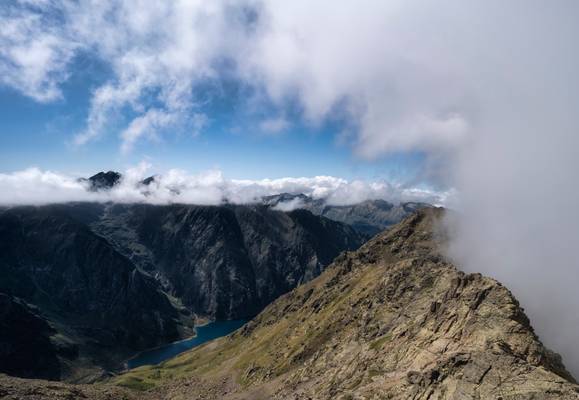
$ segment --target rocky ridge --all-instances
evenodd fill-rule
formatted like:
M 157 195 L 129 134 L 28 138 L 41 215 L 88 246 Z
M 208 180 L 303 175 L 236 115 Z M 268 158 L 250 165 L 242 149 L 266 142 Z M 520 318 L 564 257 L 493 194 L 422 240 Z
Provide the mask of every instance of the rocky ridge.
M 480 275 L 462 273 L 442 255 L 446 237 L 439 224 L 443 210 L 426 208 L 364 245 L 360 250 L 343 254 L 319 277 L 281 297 L 243 328 L 230 336 L 202 346 L 156 367 L 143 367 L 115 379 L 116 384 L 142 390 L 153 399 L 257 399 L 498 399 L 579 399 L 579 388 L 563 365 L 560 357 L 543 346 L 519 304 L 509 291 L 497 281 Z
M 520 305 L 508 290 L 498 282 L 480 275 L 461 273 L 442 253 L 447 236 L 438 227 L 444 211 L 437 209 L 423 210 L 367 243 L 358 251 L 344 253 L 317 278 L 280 297 L 254 319 L 232 335 L 206 344 L 157 366 L 140 368 L 119 376 L 106 384 L 86 385 L 51 384 L 45 381 L 19 379 L 0 376 L 0 395 L 7 399 L 40 400 L 58 398 L 83 398 L 91 400 L 133 399 L 154 400 L 216 399 L 235 400 L 248 399 L 351 399 L 477 400 L 481 399 L 516 400 L 579 399 L 579 388 L 563 365 L 560 357 L 545 348 L 534 332 Z

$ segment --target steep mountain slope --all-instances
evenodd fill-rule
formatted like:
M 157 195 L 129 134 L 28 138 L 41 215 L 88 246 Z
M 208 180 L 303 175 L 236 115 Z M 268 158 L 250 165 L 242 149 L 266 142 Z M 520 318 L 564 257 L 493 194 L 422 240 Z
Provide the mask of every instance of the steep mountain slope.
M 0 293 L 0 363 L 3 371 L 13 375 L 24 377 L 39 377 L 47 379 L 58 379 L 60 375 L 60 364 L 58 360 L 58 349 L 49 339 L 55 332 L 47 322 L 26 304 L 8 295 Z
M 251 206 L 222 206 L 208 207 L 177 205 L 167 206 L 76 203 L 36 207 L 16 207 L 0 212 L 0 293 L 6 293 L 6 308 L 16 323 L 8 333 L 0 332 L 0 358 L 24 360 L 22 366 L 34 359 L 34 348 L 21 343 L 20 332 L 37 327 L 29 335 L 31 343 L 42 344 L 43 352 L 56 356 L 56 364 L 49 371 L 42 368 L 17 368 L 9 363 L 0 364 L 0 371 L 22 376 L 79 381 L 90 380 L 116 367 L 137 351 L 188 336 L 195 316 L 223 319 L 236 319 L 254 316 L 275 298 L 319 274 L 341 250 L 358 248 L 364 238 L 346 225 L 315 216 L 304 210 L 287 213 Z M 36 312 L 27 312 L 29 306 L 36 306 Z M 19 310 L 22 318 L 13 314 Z
M 161 206 L 116 204 L 104 206 L 98 217 L 89 224 L 93 230 L 113 244 L 117 250 L 129 258 L 142 269 L 156 276 L 170 293 L 197 314 L 218 319 L 236 319 L 254 316 L 274 299 L 290 290 L 300 283 L 316 277 L 341 251 L 358 248 L 366 239 L 347 226 L 324 218 L 317 217 L 302 209 L 285 213 L 258 206 L 202 206 L 180 205 Z
M 117 252 L 103 239 L 86 227 L 65 214 L 57 212 L 48 207 L 21 207 L 4 211 L 0 216 L 0 292 L 6 293 L 4 309 L 15 322 L 9 326 L 14 331 L 5 345 L 14 348 L 11 357 L 21 360 L 34 357 L 33 349 L 23 344 L 23 332 L 29 337 L 26 342 L 43 343 L 45 349 L 58 357 L 57 367 L 49 370 L 22 367 L 22 373 L 15 372 L 11 363 L 0 364 L 0 371 L 15 373 L 21 376 L 37 376 L 73 380 L 100 373 L 96 367 L 111 368 L 125 357 L 137 351 L 179 338 L 187 331 L 183 316 L 164 293 L 156 280 L 138 270 L 128 259 Z M 31 313 L 27 303 L 37 307 L 37 312 Z
M 236 333 L 183 354 L 159 366 L 138 369 L 116 378 L 116 384 L 150 391 L 142 395 L 152 399 L 202 398 L 209 399 L 500 399 L 579 399 L 579 389 L 557 355 L 545 348 L 534 333 L 528 319 L 510 292 L 497 281 L 475 274 L 463 274 L 442 256 L 441 249 L 446 239 L 438 224 L 444 212 L 439 209 L 426 209 L 408 218 L 390 230 L 377 236 L 357 251 L 343 254 L 319 277 L 283 296 L 269 306 L 257 317 Z
M 264 197 L 263 203 L 271 207 L 282 209 L 287 208 L 293 209 L 298 208 L 310 210 L 313 214 L 323 216 L 332 220 L 348 224 L 361 233 L 372 236 L 397 223 L 418 209 L 431 207 L 431 205 L 425 203 L 409 202 L 403 202 L 397 205 L 384 200 L 367 200 L 356 204 L 339 206 L 327 204 L 326 200 L 322 199 L 314 199 L 303 194 L 296 194 L 282 193 L 282 194 Z

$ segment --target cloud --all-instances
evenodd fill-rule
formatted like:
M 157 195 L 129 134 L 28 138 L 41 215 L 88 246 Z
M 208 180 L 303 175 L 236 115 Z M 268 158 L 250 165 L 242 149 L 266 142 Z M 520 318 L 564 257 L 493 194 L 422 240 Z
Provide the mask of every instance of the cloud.
M 161 130 L 176 123 L 179 118 L 178 114 L 172 114 L 156 109 L 149 109 L 146 113 L 134 119 L 127 128 L 121 133 L 122 143 L 121 149 L 124 154 L 130 152 L 135 142 L 143 136 L 147 136 L 153 139 L 157 139 L 157 133 Z
M 273 208 L 273 209 L 285 212 L 289 212 L 303 207 L 305 202 L 301 199 L 299 198 L 295 198 L 288 201 L 283 201 L 276 204 Z
M 190 122 L 193 132 L 199 131 L 205 123 L 200 117 L 198 99 L 194 90 L 197 83 L 213 79 L 218 75 L 214 64 L 227 56 L 237 41 L 231 38 L 243 36 L 242 24 L 232 5 L 228 1 L 206 2 L 194 1 L 168 2 L 156 0 L 122 2 L 112 0 L 75 2 L 62 0 L 28 2 L 16 1 L 0 5 L 0 70 L 1 82 L 39 101 L 51 101 L 62 97 L 60 86 L 75 70 L 75 57 L 79 55 L 100 59 L 112 72 L 111 76 L 94 91 L 85 128 L 71 140 L 74 145 L 84 145 L 103 136 L 117 115 L 134 115 L 121 134 L 122 148 L 127 150 L 139 139 L 157 137 L 154 131 L 158 122 L 163 128 L 162 115 Z
M 59 85 L 68 78 L 67 68 L 77 49 L 78 45 L 76 41 L 63 38 L 58 29 L 48 22 L 48 17 L 42 13 L 34 12 L 30 7 L 20 8 L 3 5 L 0 8 L 0 83 L 13 88 L 40 102 L 48 102 L 61 98 L 62 94 Z M 47 1 L 44 5 L 47 11 L 53 11 L 51 6 Z
M 282 117 L 267 119 L 260 122 L 259 127 L 261 131 L 265 134 L 270 135 L 277 135 L 283 132 L 289 128 L 290 124 L 288 120 Z
M 6 206 L 19 205 L 34 205 L 80 201 L 163 204 L 178 203 L 209 205 L 223 204 L 224 202 L 243 204 L 260 201 L 263 196 L 284 193 L 305 194 L 314 198 L 325 198 L 329 204 L 351 204 L 370 199 L 386 199 L 392 201 L 422 201 L 436 203 L 443 203 L 449 198 L 449 193 L 424 190 L 409 190 L 384 182 L 349 181 L 340 178 L 328 176 L 255 180 L 237 180 L 225 178 L 219 170 L 211 170 L 196 174 L 189 174 L 184 171 L 172 169 L 163 174 L 155 176 L 155 180 L 147 186 L 141 184 L 142 180 L 150 175 L 151 164 L 142 163 L 135 167 L 128 169 L 123 175 L 121 182 L 109 191 L 93 192 L 87 190 L 88 186 L 77 178 L 53 172 L 33 168 L 8 174 L 0 172 L 0 185 L 3 189 L 0 195 L 0 205 Z
M 121 133 L 121 146 L 126 152 L 137 140 L 156 138 L 154 115 L 168 115 L 181 120 L 201 110 L 203 103 L 196 88 L 199 83 L 218 82 L 224 77 L 223 64 L 231 65 L 226 74 L 265 95 L 263 102 L 275 104 L 282 111 L 297 99 L 306 121 L 316 124 L 331 116 L 339 104 L 360 129 L 355 152 L 363 157 L 376 158 L 386 152 L 452 149 L 467 135 L 468 119 L 462 104 L 465 88 L 454 84 L 456 68 L 445 61 L 452 54 L 451 49 L 431 49 L 436 37 L 428 26 L 415 32 L 412 14 L 420 9 L 402 2 L 307 2 L 216 1 L 212 2 L 143 0 L 124 1 L 110 0 L 73 2 L 62 0 L 37 2 L 17 2 L 2 6 L 1 21 L 4 53 L 0 65 L 5 72 L 3 82 L 39 100 L 48 101 L 61 96 L 60 85 L 74 70 L 74 57 L 82 53 L 99 59 L 113 71 L 111 77 L 94 91 L 85 128 L 72 139 L 73 144 L 84 145 L 103 136 L 118 115 L 133 115 Z M 263 133 L 276 135 L 289 127 L 288 119 L 274 117 L 265 119 L 258 125 Z M 441 11 L 427 4 L 425 8 L 440 17 Z

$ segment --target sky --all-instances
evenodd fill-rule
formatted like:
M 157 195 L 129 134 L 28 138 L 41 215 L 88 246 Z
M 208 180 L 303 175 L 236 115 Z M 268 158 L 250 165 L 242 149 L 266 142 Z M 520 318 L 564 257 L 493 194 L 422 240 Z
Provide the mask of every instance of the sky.
M 143 161 L 153 164 L 152 171 L 159 173 L 175 168 L 195 172 L 216 168 L 235 180 L 327 175 L 349 179 L 386 180 L 404 184 L 416 184 L 424 156 L 419 150 L 403 151 L 377 157 L 365 157 L 353 153 L 348 141 L 355 124 L 336 101 L 333 112 L 313 118 L 293 93 L 288 93 L 284 100 L 274 99 L 266 93 L 266 84 L 244 76 L 247 72 L 235 71 L 238 54 L 228 54 L 231 50 L 221 49 L 221 53 L 206 54 L 207 49 L 197 49 L 205 40 L 217 47 L 226 46 L 216 34 L 195 26 L 194 18 L 206 18 L 222 25 L 224 19 L 234 19 L 237 26 L 228 35 L 232 37 L 251 26 L 250 9 L 261 10 L 257 3 L 224 2 L 215 7 L 189 2 L 176 2 L 174 6 L 163 6 L 161 2 L 134 2 L 132 11 L 116 2 L 10 1 L 0 6 L 1 30 L 0 70 L 3 76 L 0 87 L 0 171 L 11 172 L 33 167 L 84 176 L 103 170 L 124 170 Z M 166 20 L 175 22 L 175 29 L 156 29 L 151 20 L 160 9 Z M 183 30 L 191 35 L 190 39 L 177 41 Z M 153 36 L 159 41 L 153 46 L 145 41 Z M 179 21 L 181 11 L 192 20 Z M 111 43 L 100 41 L 102 31 Z M 175 82 L 182 82 L 184 87 L 176 87 Z
M 0 186 L 0 204 L 24 204 L 86 199 L 75 178 L 108 168 L 125 171 L 129 181 L 154 172 L 165 176 L 154 202 L 169 202 L 165 195 L 175 183 L 185 188 L 187 203 L 214 203 L 225 197 L 239 201 L 274 191 L 302 191 L 332 198 L 339 204 L 353 203 L 367 198 L 422 199 L 459 210 L 460 218 L 451 222 L 456 236 L 447 252 L 463 270 L 491 275 L 510 287 L 524 306 L 542 340 L 562 354 L 565 362 L 579 377 L 579 349 L 575 343 L 579 328 L 579 263 L 575 252 L 579 245 L 578 124 L 579 72 L 579 2 L 572 0 L 401 1 L 202 0 L 7 0 L 0 3 Z M 139 201 L 129 186 L 115 193 L 114 201 Z

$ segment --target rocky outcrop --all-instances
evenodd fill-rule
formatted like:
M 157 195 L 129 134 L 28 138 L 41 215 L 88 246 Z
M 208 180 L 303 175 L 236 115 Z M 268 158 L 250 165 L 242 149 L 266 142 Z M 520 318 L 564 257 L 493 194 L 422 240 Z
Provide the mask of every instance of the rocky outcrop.
M 85 180 L 89 185 L 89 190 L 92 191 L 109 190 L 120 183 L 122 176 L 120 173 L 113 171 L 106 172 L 100 172 L 96 174 Z
M 461 272 L 443 256 L 441 250 L 447 238 L 438 223 L 443 214 L 441 209 L 428 209 L 419 212 L 367 243 L 360 250 L 342 254 L 321 276 L 281 297 L 235 334 L 181 355 L 159 366 L 139 369 L 117 378 L 116 384 L 139 389 L 149 388 L 145 395 L 155 399 L 184 398 L 228 399 L 500 399 L 579 399 L 579 388 L 563 365 L 559 356 L 546 349 L 534 332 L 527 317 L 509 290 L 493 279 Z
M 142 396 L 117 387 L 110 387 L 103 385 L 73 385 L 56 382 L 51 382 L 43 380 L 22 379 L 0 374 L 0 398 L 4 400 L 66 400 L 75 400 L 79 399 L 88 400 L 141 400 Z

